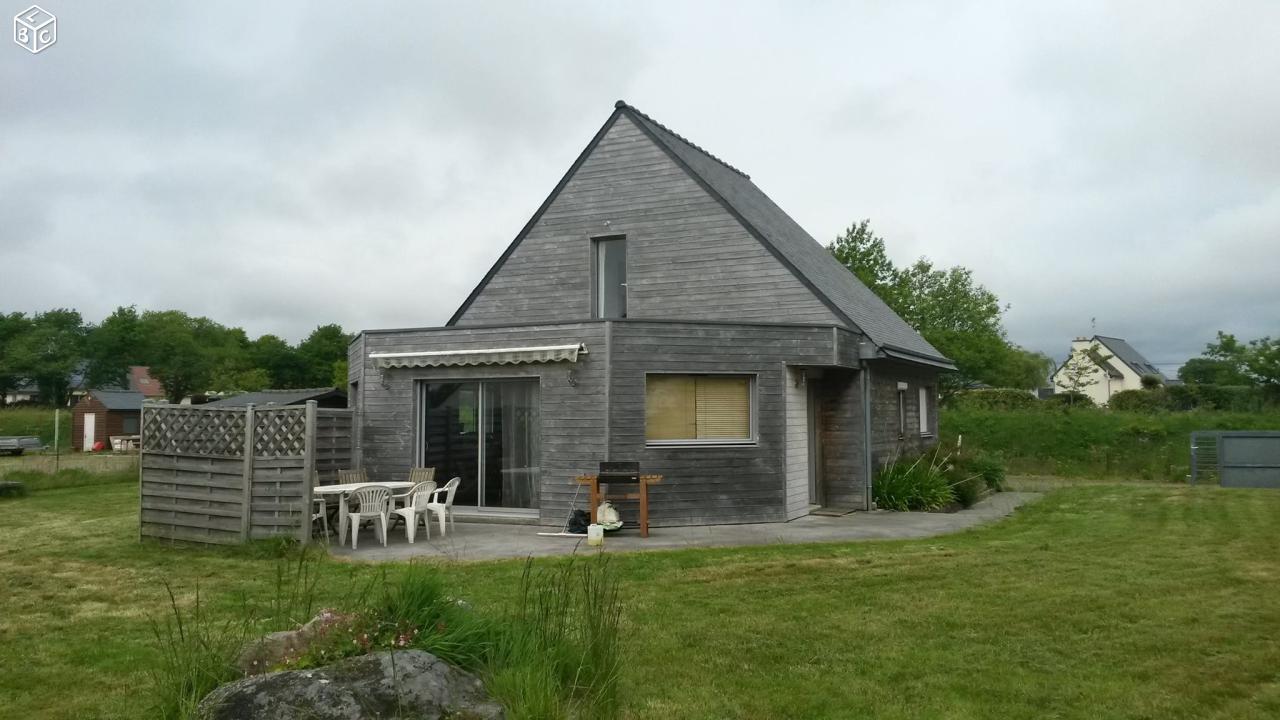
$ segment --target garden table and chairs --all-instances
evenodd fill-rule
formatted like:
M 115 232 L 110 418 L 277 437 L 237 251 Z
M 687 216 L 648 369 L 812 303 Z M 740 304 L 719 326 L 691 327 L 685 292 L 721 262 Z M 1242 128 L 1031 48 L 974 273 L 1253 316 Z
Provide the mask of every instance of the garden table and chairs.
M 364 470 L 340 470 L 337 474 L 338 483 L 313 487 L 314 509 L 311 520 L 320 519 L 327 538 L 329 506 L 336 498 L 337 531 L 340 544 L 345 544 L 348 526 L 351 526 L 351 545 L 355 550 L 360 524 L 372 520 L 377 526 L 380 541 L 386 546 L 390 520 L 401 519 L 406 523 L 406 538 L 413 544 L 419 521 L 426 525 L 428 540 L 431 535 L 430 525 L 432 514 L 436 517 L 443 537 L 453 525 L 453 500 L 461 480 L 457 476 L 438 488 L 434 480 L 435 468 L 413 468 L 408 481 L 370 482 Z
M 366 472 L 362 469 L 354 471 L 338 471 L 339 483 L 330 485 L 318 485 L 313 488 L 313 496 L 322 507 L 321 512 L 326 512 L 329 498 L 337 498 L 338 534 L 340 544 L 345 542 L 348 524 L 351 520 L 351 513 L 349 509 L 349 499 L 363 488 L 378 487 L 387 489 L 387 509 L 383 512 L 390 514 L 390 492 L 410 489 L 415 484 L 405 481 L 377 482 L 368 482 Z M 366 512 L 362 506 L 361 513 Z M 370 517 L 362 519 L 374 519 Z

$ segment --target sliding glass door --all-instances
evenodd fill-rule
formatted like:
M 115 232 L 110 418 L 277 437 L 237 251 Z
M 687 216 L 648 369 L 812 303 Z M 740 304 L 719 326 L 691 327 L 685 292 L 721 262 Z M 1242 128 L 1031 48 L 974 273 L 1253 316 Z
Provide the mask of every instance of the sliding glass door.
M 505 508 L 537 508 L 540 474 L 540 429 L 539 385 L 537 379 L 446 383 L 420 382 L 419 387 L 422 466 L 436 468 L 438 483 L 456 476 L 463 478 L 454 505 Z

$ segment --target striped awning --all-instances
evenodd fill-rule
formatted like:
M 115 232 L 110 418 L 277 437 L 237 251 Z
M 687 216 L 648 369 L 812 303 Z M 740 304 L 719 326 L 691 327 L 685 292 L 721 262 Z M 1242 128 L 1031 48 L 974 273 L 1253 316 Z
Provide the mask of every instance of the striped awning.
M 371 352 L 370 357 L 379 368 L 399 368 L 502 365 L 554 362 L 577 362 L 579 354 L 588 354 L 583 343 L 568 345 L 483 349 L 475 349 L 396 353 L 392 352 Z

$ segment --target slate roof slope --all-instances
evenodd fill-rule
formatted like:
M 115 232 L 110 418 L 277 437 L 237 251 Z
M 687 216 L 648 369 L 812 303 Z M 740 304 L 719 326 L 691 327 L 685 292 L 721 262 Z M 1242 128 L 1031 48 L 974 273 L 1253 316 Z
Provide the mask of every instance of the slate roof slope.
M 317 400 L 344 394 L 332 387 L 322 388 L 279 390 L 265 390 L 238 395 L 207 403 L 206 407 L 243 407 L 252 402 L 255 406 L 264 406 L 268 405 L 285 406 L 303 403 L 309 400 Z
M 90 394 L 110 411 L 140 411 L 144 400 L 143 394 L 139 392 L 116 390 L 91 390 Z
M 781 260 L 822 299 L 864 333 L 879 347 L 935 360 L 951 366 L 950 361 L 831 255 L 829 251 L 808 233 L 751 181 L 747 175 L 670 130 L 636 108 L 619 101 L 617 107 L 665 147 L 733 213 Z
M 1105 346 L 1116 359 L 1124 363 L 1134 370 L 1138 375 L 1155 375 L 1167 380 L 1161 371 L 1152 364 L 1134 348 L 1123 339 L 1096 335 L 1092 338 Z

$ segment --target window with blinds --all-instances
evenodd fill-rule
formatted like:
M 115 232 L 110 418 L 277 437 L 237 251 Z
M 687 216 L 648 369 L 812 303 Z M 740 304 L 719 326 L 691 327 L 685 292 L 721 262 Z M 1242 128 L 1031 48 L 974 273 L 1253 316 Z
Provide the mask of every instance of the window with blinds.
M 748 442 L 752 440 L 752 376 L 717 376 L 662 374 L 651 374 L 646 377 L 646 440 L 650 442 Z

